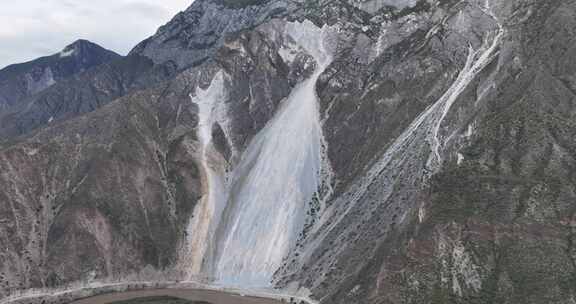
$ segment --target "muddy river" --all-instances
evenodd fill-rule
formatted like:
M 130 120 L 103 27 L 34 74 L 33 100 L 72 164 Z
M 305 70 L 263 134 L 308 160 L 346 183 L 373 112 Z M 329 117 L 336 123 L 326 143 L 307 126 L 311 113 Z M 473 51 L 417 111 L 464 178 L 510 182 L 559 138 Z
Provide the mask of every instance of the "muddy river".
M 187 289 L 160 289 L 156 290 L 152 290 L 134 291 L 105 294 L 74 301 L 70 304 L 284 304 L 291 303 L 273 299 L 250 296 L 245 296 L 238 294 L 228 293 L 220 291 Z

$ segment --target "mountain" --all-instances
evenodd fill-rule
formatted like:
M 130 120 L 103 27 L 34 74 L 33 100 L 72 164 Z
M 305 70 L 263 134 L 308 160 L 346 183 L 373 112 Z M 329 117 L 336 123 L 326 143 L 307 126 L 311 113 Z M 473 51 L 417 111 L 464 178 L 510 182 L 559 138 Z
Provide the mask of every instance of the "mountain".
M 49 56 L 40 58 L 29 62 L 11 65 L 0 70 L 0 112 L 8 108 L 17 104 L 25 98 L 38 93 L 58 82 L 96 66 L 120 58 L 121 56 L 96 44 L 86 40 L 78 40 L 64 48 L 60 53 Z
M 175 66 L 170 63 L 156 65 L 148 58 L 136 55 L 131 55 L 99 65 L 57 83 L 36 94 L 23 99 L 19 104 L 3 115 L 0 112 L 0 141 L 10 141 L 20 136 L 27 134 L 47 125 L 93 111 L 110 102 L 131 92 L 143 89 L 157 82 L 171 78 L 175 73 Z
M 1 121 L 0 173 L 0 295 L 10 303 L 51 303 L 45 296 L 80 290 L 126 284 L 134 288 L 174 281 L 189 281 L 244 291 L 273 290 L 315 303 L 337 304 L 416 303 L 572 303 L 576 296 L 576 190 L 575 125 L 576 62 L 573 58 L 576 1 L 492 0 L 422 0 L 418 1 L 354 0 L 198 0 L 134 49 L 130 55 L 60 82 L 25 102 L 29 107 L 12 113 L 12 119 Z M 17 126 L 25 115 L 42 118 Z M 78 94 L 92 87 L 103 94 Z

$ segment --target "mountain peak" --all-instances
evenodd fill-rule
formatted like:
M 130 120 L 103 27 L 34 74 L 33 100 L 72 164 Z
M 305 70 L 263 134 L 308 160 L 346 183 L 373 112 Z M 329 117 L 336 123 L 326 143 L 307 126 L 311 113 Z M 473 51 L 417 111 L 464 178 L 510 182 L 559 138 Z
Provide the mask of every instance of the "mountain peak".
M 59 54 L 61 58 L 66 57 L 82 55 L 88 55 L 98 53 L 109 55 L 118 56 L 117 54 L 112 51 L 106 49 L 97 44 L 85 39 L 79 39 L 66 46 Z
M 39 92 L 62 80 L 104 63 L 109 62 L 122 57 L 118 54 L 104 48 L 94 43 L 84 39 L 79 39 L 68 45 L 64 49 L 58 53 L 53 55 L 39 58 L 28 62 L 10 65 L 0 71 L 0 80 L 2 80 L 2 86 L 0 86 L 0 111 L 13 105 L 18 104 L 20 100 Z
M 97 44 L 85 39 L 77 39 L 77 40 L 67 46 L 68 47 L 76 46 L 87 45 L 95 46 L 100 47 L 98 44 L 97 46 Z

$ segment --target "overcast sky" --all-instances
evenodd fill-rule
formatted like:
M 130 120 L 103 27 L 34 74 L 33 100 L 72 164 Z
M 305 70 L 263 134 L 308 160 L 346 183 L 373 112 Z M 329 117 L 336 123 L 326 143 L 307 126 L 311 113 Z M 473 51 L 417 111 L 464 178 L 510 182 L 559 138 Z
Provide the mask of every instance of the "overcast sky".
M 135 45 L 155 32 L 157 28 L 171 19 L 176 13 L 185 9 L 191 4 L 193 0 L 0 0 L 0 68 L 9 64 L 21 62 L 56 53 L 72 42 L 80 38 L 89 40 L 124 55 Z

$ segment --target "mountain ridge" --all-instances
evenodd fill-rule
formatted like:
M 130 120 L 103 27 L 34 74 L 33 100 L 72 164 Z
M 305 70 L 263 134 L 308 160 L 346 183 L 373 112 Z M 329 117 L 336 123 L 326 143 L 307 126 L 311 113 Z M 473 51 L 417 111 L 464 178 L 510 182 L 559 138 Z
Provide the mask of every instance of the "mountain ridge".
M 86 40 L 79 39 L 65 47 L 61 52 L 22 63 L 14 64 L 5 67 L 0 70 L 0 109 L 4 109 L 15 105 L 24 98 L 38 93 L 55 83 L 68 78 L 74 75 L 101 64 L 107 62 L 120 58 L 121 56 L 109 50 L 103 48 L 98 45 Z

